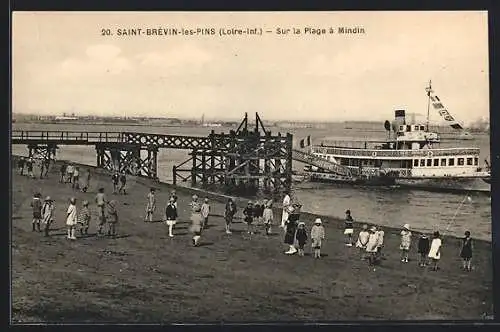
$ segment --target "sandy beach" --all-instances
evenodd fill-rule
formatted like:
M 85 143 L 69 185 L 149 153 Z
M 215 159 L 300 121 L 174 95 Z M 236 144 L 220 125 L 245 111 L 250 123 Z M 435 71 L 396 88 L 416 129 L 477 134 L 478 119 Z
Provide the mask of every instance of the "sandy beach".
M 399 258 L 400 230 L 385 228 L 384 259 L 375 271 L 359 258 L 358 249 L 346 247 L 343 242 L 343 220 L 322 216 L 327 236 L 320 259 L 312 259 L 308 242 L 305 257 L 284 255 L 283 233 L 277 226 L 282 214 L 275 208 L 274 235 L 265 236 L 262 224 L 258 226 L 256 235 L 248 235 L 241 218 L 245 200 L 236 200 L 239 209 L 232 235 L 225 234 L 222 215 L 226 198 L 197 191 L 200 197 L 209 197 L 212 210 L 208 227 L 202 235 L 200 247 L 192 247 L 189 229 L 189 201 L 194 190 L 177 186 L 179 217 L 172 239 L 168 235 L 168 227 L 160 220 L 172 186 L 143 179 L 128 178 L 128 195 L 112 195 L 110 175 L 86 165 L 81 168 L 93 170 L 90 192 L 84 193 L 73 190 L 70 185 L 59 183 L 59 166 L 52 167 L 48 179 L 30 179 L 17 173 L 14 158 L 12 186 L 12 301 L 14 322 L 134 322 L 138 323 L 175 322 L 292 321 L 362 320 L 481 319 L 490 317 L 493 311 L 491 242 L 474 241 L 473 272 L 461 271 L 459 239 L 444 236 L 440 269 L 437 273 L 418 266 L 416 248 L 417 234 L 414 234 L 409 263 L 404 265 Z M 118 238 L 95 237 L 97 217 L 94 199 L 98 186 L 104 187 L 108 197 L 118 200 Z M 72 241 L 66 239 L 65 213 L 71 196 L 77 197 L 77 207 L 84 200 L 89 200 L 92 217 L 89 236 Z M 32 211 L 30 205 L 33 193 L 39 190 L 43 197 L 49 195 L 55 200 L 56 218 L 50 238 L 31 230 Z M 154 223 L 143 223 L 147 192 L 152 185 L 157 189 L 157 208 Z M 315 215 L 304 213 L 300 216 L 310 231 Z M 355 222 L 355 237 L 361 225 Z

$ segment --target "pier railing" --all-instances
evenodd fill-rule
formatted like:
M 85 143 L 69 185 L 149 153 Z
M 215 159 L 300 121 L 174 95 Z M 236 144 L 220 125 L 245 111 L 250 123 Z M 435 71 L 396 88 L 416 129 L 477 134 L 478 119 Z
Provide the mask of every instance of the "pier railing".
M 428 157 L 471 155 L 478 156 L 480 152 L 480 148 L 451 148 L 433 149 L 411 150 L 393 150 L 371 149 L 363 149 L 332 147 L 326 147 L 316 146 L 311 149 L 312 153 L 327 154 L 345 156 L 361 157 L 374 158 L 378 157 L 399 158 L 404 157 L 408 158 L 421 157 L 425 158 Z
M 11 138 L 13 144 L 36 143 L 41 144 L 48 143 L 71 144 L 87 144 L 119 142 L 123 142 L 123 134 L 119 132 L 98 132 L 76 131 L 12 131 Z

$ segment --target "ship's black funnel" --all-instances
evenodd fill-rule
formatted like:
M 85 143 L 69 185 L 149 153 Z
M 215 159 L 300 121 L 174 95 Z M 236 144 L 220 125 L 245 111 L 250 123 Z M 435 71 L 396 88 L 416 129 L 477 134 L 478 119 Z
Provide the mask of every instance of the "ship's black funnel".
M 398 124 L 406 124 L 405 121 L 405 110 L 395 110 L 395 122 Z

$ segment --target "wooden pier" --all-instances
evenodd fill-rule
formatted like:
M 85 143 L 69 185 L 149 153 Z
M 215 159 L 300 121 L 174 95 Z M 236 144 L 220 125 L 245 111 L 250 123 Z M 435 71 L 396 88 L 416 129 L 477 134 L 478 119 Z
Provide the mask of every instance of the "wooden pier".
M 206 137 L 175 135 L 167 135 L 133 132 L 35 131 L 12 131 L 11 144 L 22 144 L 28 147 L 28 157 L 54 161 L 57 149 L 65 145 L 79 145 L 96 146 L 96 166 L 111 171 L 117 171 L 138 176 L 158 179 L 158 149 L 190 149 L 190 158 L 173 168 L 173 181 L 190 181 L 192 186 L 221 185 L 225 187 L 239 189 L 247 191 L 261 189 L 271 192 L 279 192 L 290 188 L 292 181 L 292 146 L 293 138 L 291 134 L 275 135 L 265 129 L 259 115 L 255 113 L 255 126 L 250 128 L 247 113 L 236 130 L 232 130 L 228 133 L 217 134 L 213 131 Z

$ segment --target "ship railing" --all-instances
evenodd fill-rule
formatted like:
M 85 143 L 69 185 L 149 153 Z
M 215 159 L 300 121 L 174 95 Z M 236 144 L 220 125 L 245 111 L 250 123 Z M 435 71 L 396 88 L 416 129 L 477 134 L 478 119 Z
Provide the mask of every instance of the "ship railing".
M 359 157 L 368 157 L 372 158 L 381 157 L 391 157 L 398 158 L 404 157 L 411 158 L 415 157 L 446 156 L 471 155 L 479 155 L 481 149 L 477 148 L 449 148 L 431 149 L 409 150 L 393 150 L 371 149 L 357 149 L 334 147 L 326 147 L 316 146 L 311 149 L 312 153 L 335 155 Z

